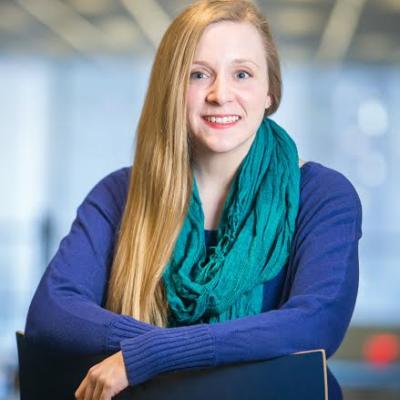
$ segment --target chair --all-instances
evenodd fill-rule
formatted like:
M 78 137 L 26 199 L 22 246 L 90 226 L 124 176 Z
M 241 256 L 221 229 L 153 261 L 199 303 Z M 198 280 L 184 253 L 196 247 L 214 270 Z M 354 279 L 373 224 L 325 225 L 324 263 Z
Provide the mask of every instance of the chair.
M 306 351 L 263 361 L 249 362 L 213 368 L 194 369 L 163 374 L 139 385 L 129 387 L 113 398 L 119 400 L 187 400 L 213 399 L 224 400 L 256 400 L 267 399 L 292 400 L 296 399 L 319 400 L 327 399 L 327 372 L 325 350 Z M 20 400 L 52 399 L 57 400 L 74 400 L 74 393 L 90 367 L 104 359 L 107 355 L 85 357 L 71 356 L 61 356 L 27 342 L 22 332 L 16 332 L 19 362 Z

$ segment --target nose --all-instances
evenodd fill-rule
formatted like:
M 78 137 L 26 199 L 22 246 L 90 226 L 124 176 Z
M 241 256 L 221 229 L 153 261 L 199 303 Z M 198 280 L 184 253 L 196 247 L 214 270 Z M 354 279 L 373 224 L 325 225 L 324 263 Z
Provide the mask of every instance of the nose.
M 227 79 L 222 76 L 216 78 L 211 86 L 207 95 L 207 101 L 211 103 L 223 104 L 232 100 L 233 94 L 229 83 Z

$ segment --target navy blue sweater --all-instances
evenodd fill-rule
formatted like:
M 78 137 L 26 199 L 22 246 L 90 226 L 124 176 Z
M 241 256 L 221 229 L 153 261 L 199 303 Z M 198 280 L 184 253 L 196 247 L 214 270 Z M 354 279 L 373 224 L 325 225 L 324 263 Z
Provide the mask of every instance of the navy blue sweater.
M 213 367 L 243 361 L 261 360 L 305 350 L 324 349 L 328 358 L 337 350 L 344 337 L 353 313 L 358 287 L 358 242 L 361 236 L 361 224 L 362 212 L 360 200 L 353 186 L 345 176 L 316 162 L 307 162 L 301 169 L 300 207 L 296 222 L 296 229 L 289 259 L 286 265 L 276 277 L 264 285 L 263 312 L 257 315 L 216 323 L 173 328 L 159 328 L 125 315 L 120 315 L 104 309 L 106 291 L 116 234 L 126 200 L 130 171 L 130 167 L 120 169 L 108 175 L 95 185 L 79 207 L 70 231 L 63 239 L 39 284 L 29 309 L 25 331 L 27 340 L 64 352 L 83 354 L 111 353 L 122 350 L 130 384 L 138 384 L 164 372 L 196 368 Z M 339 397 L 339 388 L 330 374 L 329 385 L 330 399 Z M 213 244 L 213 231 L 204 231 L 209 246 Z

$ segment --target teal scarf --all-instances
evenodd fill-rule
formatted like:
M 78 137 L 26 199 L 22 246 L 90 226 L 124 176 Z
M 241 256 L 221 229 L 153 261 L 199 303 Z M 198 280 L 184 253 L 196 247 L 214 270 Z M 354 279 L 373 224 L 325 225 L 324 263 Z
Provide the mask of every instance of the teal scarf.
M 217 232 L 217 244 L 212 249 L 208 258 L 206 252 L 204 229 L 204 216 L 196 180 L 193 175 L 193 190 L 188 212 L 176 242 L 174 250 L 163 274 L 164 283 L 169 309 L 168 323 L 169 327 L 206 323 L 220 322 L 246 316 L 259 314 L 262 310 L 263 296 L 263 283 L 275 277 L 286 264 L 289 254 L 299 205 L 300 175 L 299 161 L 296 145 L 284 129 L 269 118 L 264 118 L 249 151 L 240 164 L 224 204 L 224 208 Z

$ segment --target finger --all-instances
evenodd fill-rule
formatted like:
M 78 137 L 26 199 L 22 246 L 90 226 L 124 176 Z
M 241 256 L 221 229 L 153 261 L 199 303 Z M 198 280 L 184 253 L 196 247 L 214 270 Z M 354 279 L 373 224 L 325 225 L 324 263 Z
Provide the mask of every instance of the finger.
M 93 398 L 93 393 L 96 385 L 96 381 L 95 377 L 91 374 L 89 374 L 86 386 L 85 394 L 83 399 L 86 400 L 92 400 Z
M 100 400 L 111 400 L 112 398 L 111 394 L 109 393 L 112 393 L 108 390 L 105 390 L 104 387 L 101 395 L 99 399 Z
M 107 392 L 103 392 L 100 398 L 98 399 L 101 400 L 110 400 L 112 399 L 111 395 Z
M 75 396 L 75 398 L 79 400 L 84 399 L 85 390 L 87 382 L 87 374 L 84 379 L 82 381 L 77 389 L 74 394 Z
M 94 392 L 93 390 L 92 400 L 100 400 L 103 392 L 103 384 L 98 380 L 95 387 Z
M 109 382 L 103 382 L 102 392 L 100 397 L 99 400 L 110 400 L 112 399 L 112 395 L 116 395 L 118 393 L 114 393 L 112 384 Z

